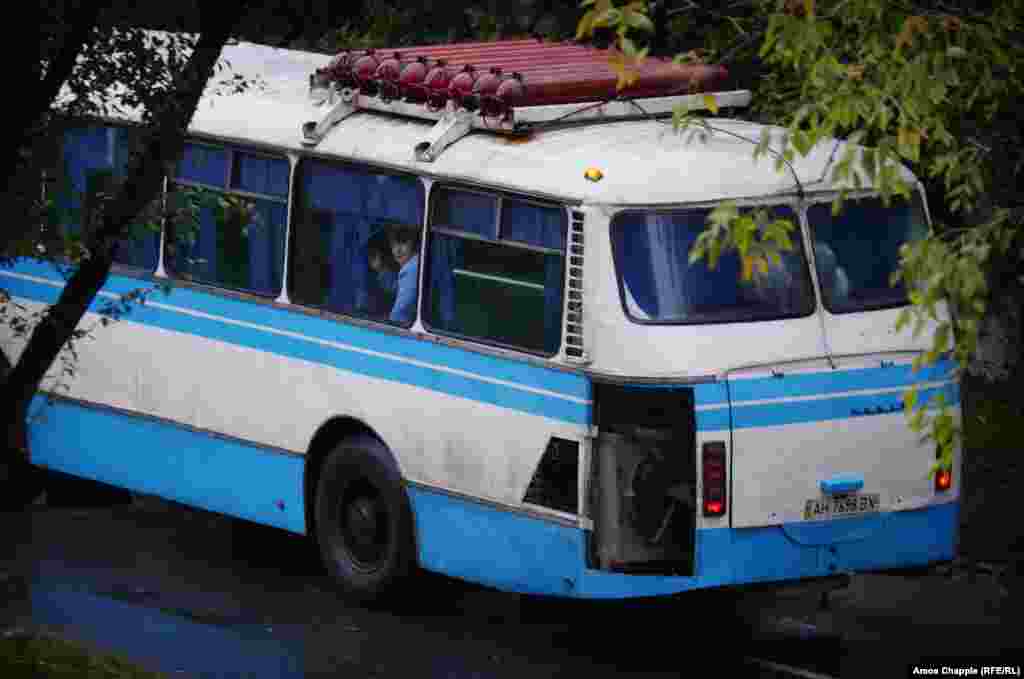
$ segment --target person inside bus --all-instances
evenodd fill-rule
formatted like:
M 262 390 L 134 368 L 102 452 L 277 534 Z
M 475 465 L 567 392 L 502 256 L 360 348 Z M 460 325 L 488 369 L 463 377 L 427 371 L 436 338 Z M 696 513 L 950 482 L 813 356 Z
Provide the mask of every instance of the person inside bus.
M 388 232 L 392 256 L 399 266 L 396 297 L 389 319 L 393 322 L 405 325 L 411 324 L 415 317 L 418 287 L 418 262 L 420 229 L 416 226 L 401 224 L 389 226 Z
M 358 295 L 357 309 L 373 317 L 384 318 L 388 316 L 393 306 L 397 290 L 398 266 L 391 255 L 390 244 L 384 231 L 377 231 L 370 236 L 365 245 L 367 261 L 370 274 Z

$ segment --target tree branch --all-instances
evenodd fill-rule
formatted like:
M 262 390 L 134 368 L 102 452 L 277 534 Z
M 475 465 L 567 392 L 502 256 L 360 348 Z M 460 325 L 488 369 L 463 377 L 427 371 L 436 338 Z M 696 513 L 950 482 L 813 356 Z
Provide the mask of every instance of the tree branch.
M 46 111 L 73 70 L 79 54 L 95 27 L 100 13 L 106 2 L 81 1 L 74 7 L 66 21 L 71 26 L 56 56 L 51 59 L 45 76 L 39 86 L 31 108 L 22 109 L 29 118 L 24 126 L 16 129 L 25 129 L 35 118 Z
M 143 153 L 133 152 L 124 182 L 94 237 L 90 241 L 90 256 L 84 259 L 62 290 L 59 298 L 34 329 L 28 343 L 4 385 L 3 411 L 8 420 L 8 446 L 14 448 L 21 444 L 16 435 L 22 429 L 29 405 L 41 382 L 63 346 L 73 335 L 93 300 L 108 278 L 119 238 L 127 232 L 131 222 L 152 200 L 162 185 L 167 166 L 181 154 L 186 130 L 222 50 L 240 13 L 240 3 L 222 3 L 218 12 L 204 13 L 203 30 L 182 73 L 175 78 L 176 88 L 160 111 L 154 112 L 144 139 Z

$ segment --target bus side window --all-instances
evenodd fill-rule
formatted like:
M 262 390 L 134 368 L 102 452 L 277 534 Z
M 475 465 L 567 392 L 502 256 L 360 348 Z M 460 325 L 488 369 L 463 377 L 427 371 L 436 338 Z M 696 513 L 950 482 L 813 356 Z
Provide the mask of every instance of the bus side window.
M 205 194 L 194 233 L 173 225 L 168 231 L 165 266 L 172 274 L 185 279 L 266 296 L 276 296 L 280 291 L 282 281 L 289 164 L 285 158 L 267 156 L 235 149 L 188 143 L 174 177 L 175 200 L 180 198 L 185 188 Z
M 556 353 L 560 344 L 566 220 L 564 210 L 558 207 L 475 192 L 439 189 L 433 203 L 428 254 L 428 266 L 425 320 L 428 326 L 439 331 L 549 355 Z
M 298 169 L 296 212 L 293 232 L 290 295 L 294 303 L 321 308 L 337 313 L 361 316 L 409 327 L 416 316 L 418 249 L 413 238 L 412 256 L 399 262 L 394 255 L 395 234 L 413 234 L 418 238 L 423 220 L 423 187 L 415 177 L 374 172 L 362 168 L 310 159 L 302 161 Z M 401 310 L 395 308 L 399 296 L 405 303 Z
M 59 139 L 59 154 L 61 158 L 54 180 L 46 190 L 60 216 L 58 229 L 66 233 L 77 234 L 86 239 L 90 234 L 82 229 L 83 224 L 89 229 L 96 229 L 101 194 L 113 199 L 127 167 L 129 147 L 133 139 L 133 130 L 127 127 L 90 125 L 70 127 Z M 115 263 L 151 271 L 156 269 L 160 236 L 155 232 L 134 228 L 131 234 L 121 239 L 114 259 Z M 61 247 L 57 233 L 50 247 Z

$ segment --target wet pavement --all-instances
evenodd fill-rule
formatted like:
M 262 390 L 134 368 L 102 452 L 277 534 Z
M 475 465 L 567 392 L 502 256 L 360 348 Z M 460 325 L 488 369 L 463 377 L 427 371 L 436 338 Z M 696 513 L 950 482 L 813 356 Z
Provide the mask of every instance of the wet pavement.
M 124 504 L 87 507 L 34 506 L 25 512 L 0 514 L 0 629 L 41 629 L 106 650 L 121 652 L 144 666 L 177 677 L 432 677 L 445 678 L 682 676 L 708 661 L 732 676 L 762 676 L 758 669 L 737 667 L 745 655 L 764 656 L 836 676 L 905 676 L 906 662 L 932 650 L 990 657 L 1022 648 L 1020 597 L 992 578 L 962 582 L 949 577 L 857 576 L 849 588 L 833 595 L 831 610 L 820 610 L 817 594 L 750 593 L 737 602 L 728 596 L 703 593 L 664 602 L 584 602 L 548 600 L 493 591 L 423 573 L 415 597 L 383 609 L 354 606 L 336 595 L 305 538 L 152 499 Z

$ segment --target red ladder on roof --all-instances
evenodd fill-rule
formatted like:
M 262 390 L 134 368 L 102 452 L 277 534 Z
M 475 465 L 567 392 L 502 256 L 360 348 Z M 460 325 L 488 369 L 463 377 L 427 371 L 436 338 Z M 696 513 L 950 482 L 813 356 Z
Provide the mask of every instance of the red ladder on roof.
M 309 121 L 303 127 L 303 144 L 315 146 L 338 121 L 360 110 L 375 110 L 439 121 L 426 139 L 415 147 L 416 158 L 431 162 L 447 146 L 474 128 L 513 133 L 544 123 L 600 118 L 611 119 L 668 113 L 681 103 L 693 108 L 705 107 L 703 94 L 714 93 L 719 106 L 747 106 L 750 92 L 715 90 L 729 74 L 723 66 L 673 64 L 669 59 L 649 58 L 637 68 L 638 79 L 620 92 L 616 87 L 618 77 L 608 64 L 612 51 L 568 42 L 559 43 L 527 39 L 493 42 L 411 47 L 398 50 L 357 50 L 340 52 L 329 64 L 310 75 L 310 95 L 320 105 L 328 104 L 332 108 L 319 122 Z

